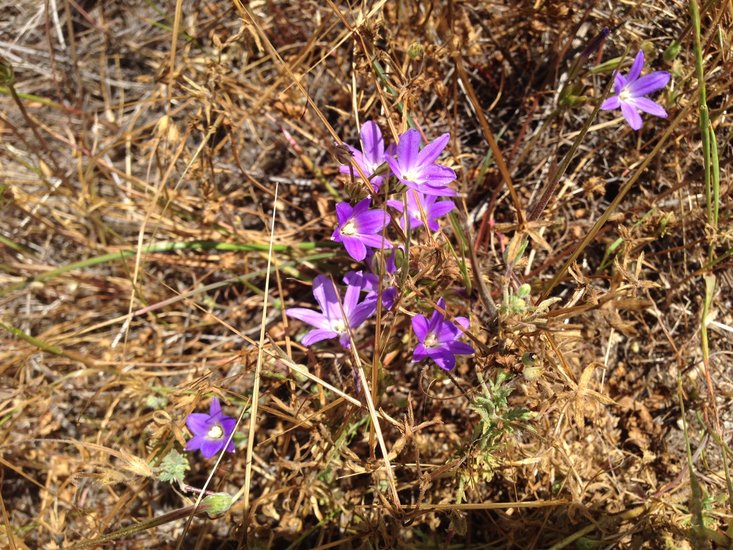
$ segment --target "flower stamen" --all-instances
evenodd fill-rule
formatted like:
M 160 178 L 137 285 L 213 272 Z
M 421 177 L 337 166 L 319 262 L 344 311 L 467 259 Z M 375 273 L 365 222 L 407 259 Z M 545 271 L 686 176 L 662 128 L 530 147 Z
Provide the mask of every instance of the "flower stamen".
M 210 439 L 221 439 L 225 433 L 223 429 L 220 425 L 216 424 L 209 429 L 206 437 Z

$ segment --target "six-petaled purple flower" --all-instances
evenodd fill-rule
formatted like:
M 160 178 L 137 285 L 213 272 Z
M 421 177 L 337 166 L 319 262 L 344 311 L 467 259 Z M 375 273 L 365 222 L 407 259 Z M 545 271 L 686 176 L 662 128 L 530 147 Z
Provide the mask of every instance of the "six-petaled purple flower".
M 347 146 L 351 153 L 355 162 L 369 179 L 375 191 L 378 192 L 381 185 L 385 179 L 385 175 L 374 175 L 381 165 L 385 164 L 385 151 L 384 140 L 381 131 L 378 126 L 374 121 L 368 120 L 362 127 L 360 135 L 362 147 L 362 151 L 348 145 Z M 357 179 L 360 174 L 350 165 L 341 165 L 339 168 L 340 173 L 346 174 L 350 174 Z
M 338 337 L 342 348 L 350 349 L 350 331 L 354 330 L 375 313 L 376 309 L 376 297 L 368 296 L 359 304 L 359 299 L 361 287 L 357 285 L 348 285 L 341 303 L 339 293 L 331 279 L 324 275 L 318 275 L 313 282 L 313 294 L 323 313 L 304 308 L 290 308 L 285 311 L 288 316 L 306 322 L 315 328 L 306 334 L 302 341 L 302 345 L 309 346 L 321 341 Z
M 426 224 L 431 231 L 437 231 L 439 228 L 438 218 L 444 216 L 455 208 L 455 204 L 451 200 L 438 201 L 436 195 L 425 195 L 409 188 L 406 195 L 407 207 L 407 214 L 405 217 L 404 208 L 404 203 L 400 200 L 388 200 L 386 204 L 403 214 L 399 218 L 399 226 L 406 231 L 405 218 L 406 216 L 410 229 L 414 229 L 423 225 L 423 212 L 428 223 Z
M 386 154 L 385 158 L 392 172 L 403 184 L 424 194 L 442 196 L 453 196 L 457 193 L 447 186 L 457 178 L 454 171 L 448 167 L 434 163 L 450 140 L 450 133 L 443 134 L 420 150 L 420 133 L 414 129 L 409 129 L 399 137 L 399 141 L 394 151 L 397 155 Z
M 600 108 L 604 110 L 614 110 L 620 108 L 625 119 L 633 130 L 639 130 L 642 126 L 640 111 L 659 117 L 666 118 L 668 114 L 663 107 L 645 96 L 665 87 L 670 79 L 670 73 L 662 71 L 656 71 L 640 77 L 644 62 L 644 54 L 640 49 L 626 78 L 617 71 L 614 76 L 614 90 L 615 94 L 604 101 Z
M 210 458 L 226 447 L 226 452 L 235 452 L 235 445 L 233 440 L 226 444 L 236 425 L 236 419 L 224 415 L 218 399 L 214 397 L 210 404 L 209 414 L 203 413 L 191 413 L 186 420 L 186 425 L 194 436 L 186 444 L 185 451 L 200 450 L 204 458 Z
M 412 326 L 419 342 L 413 353 L 413 360 L 418 362 L 430 357 L 439 367 L 445 370 L 452 370 L 456 363 L 455 355 L 469 355 L 474 353 L 474 349 L 469 345 L 458 340 L 462 334 L 462 330 L 455 324 L 446 320 L 441 310 L 445 311 L 445 301 L 442 297 L 437 303 L 439 309 L 434 310 L 429 320 L 424 315 L 415 315 L 412 319 Z M 454 321 L 464 329 L 468 329 L 469 321 L 464 317 L 456 317 Z
M 332 240 L 343 243 L 348 254 L 357 261 L 362 261 L 366 257 L 367 247 L 382 248 L 389 248 L 393 245 L 384 239 L 381 233 L 388 223 L 389 218 L 385 211 L 380 209 L 370 209 L 371 199 L 367 197 L 359 202 L 353 207 L 344 201 L 336 205 L 336 210 L 338 225 L 332 236 Z

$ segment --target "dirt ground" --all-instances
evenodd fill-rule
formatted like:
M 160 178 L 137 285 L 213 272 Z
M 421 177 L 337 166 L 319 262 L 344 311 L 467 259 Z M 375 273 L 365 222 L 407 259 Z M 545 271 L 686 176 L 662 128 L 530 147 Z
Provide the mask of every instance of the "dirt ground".
M 733 10 L 729 1 L 441 1 L 119 0 L 0 1 L 0 548 L 733 548 L 733 485 L 730 472 L 733 425 L 733 228 L 731 223 Z M 351 354 L 332 342 L 303 346 L 307 326 L 284 314 L 287 307 L 315 307 L 310 284 L 319 273 L 339 279 L 357 264 L 333 238 L 336 203 L 366 197 L 364 178 L 339 173 L 367 120 L 375 121 L 391 144 L 410 126 L 427 142 L 451 133 L 439 162 L 455 170 L 456 207 L 437 232 L 408 235 L 397 306 L 366 323 Z M 430 312 L 439 296 L 446 296 L 448 314 L 471 321 L 464 340 L 476 349 L 450 372 L 412 358 L 417 341 L 409 319 Z M 644 115 L 641 131 L 632 130 L 619 112 L 598 109 L 612 90 L 615 68 L 625 74 L 639 50 L 645 52 L 645 72 L 667 71 L 670 84 L 652 96 L 668 113 L 667 119 Z M 208 459 L 186 450 L 188 414 L 206 412 L 214 397 L 237 423 L 234 452 Z

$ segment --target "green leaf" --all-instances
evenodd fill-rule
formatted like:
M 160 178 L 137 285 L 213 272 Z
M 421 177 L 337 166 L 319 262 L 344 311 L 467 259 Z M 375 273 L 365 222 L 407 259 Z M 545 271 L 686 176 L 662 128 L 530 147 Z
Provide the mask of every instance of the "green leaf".
M 161 481 L 174 482 L 182 482 L 186 471 L 190 469 L 188 458 L 174 449 L 169 452 L 162 460 L 158 469 L 159 473 L 157 478 Z

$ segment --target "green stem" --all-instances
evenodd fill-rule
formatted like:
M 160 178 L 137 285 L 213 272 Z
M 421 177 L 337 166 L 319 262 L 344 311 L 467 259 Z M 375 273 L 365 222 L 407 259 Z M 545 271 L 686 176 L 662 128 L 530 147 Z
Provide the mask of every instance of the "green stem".
M 701 39 L 701 24 L 700 13 L 697 0 L 690 0 L 689 6 L 692 22 L 693 31 L 696 75 L 698 80 L 699 123 L 703 148 L 704 174 L 704 182 L 707 210 L 708 223 L 717 230 L 718 218 L 719 180 L 715 182 L 712 176 L 714 170 L 719 177 L 719 166 L 712 167 L 718 165 L 717 144 L 711 144 L 715 141 L 715 135 L 710 121 L 707 103 L 705 78 L 703 60 L 703 53 Z

